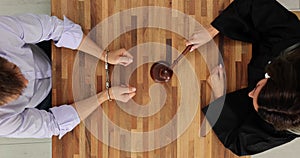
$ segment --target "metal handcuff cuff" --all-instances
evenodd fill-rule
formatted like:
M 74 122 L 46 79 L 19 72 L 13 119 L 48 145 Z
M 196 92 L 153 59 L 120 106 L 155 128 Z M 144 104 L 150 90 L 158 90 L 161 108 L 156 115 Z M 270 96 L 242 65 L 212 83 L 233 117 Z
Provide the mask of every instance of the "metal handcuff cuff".
M 104 50 L 105 52 L 105 64 L 106 78 L 105 87 L 107 91 L 107 96 L 109 101 L 112 101 L 110 94 L 109 89 L 111 86 L 111 84 L 109 74 L 109 66 L 108 59 L 108 55 L 110 51 L 108 49 Z

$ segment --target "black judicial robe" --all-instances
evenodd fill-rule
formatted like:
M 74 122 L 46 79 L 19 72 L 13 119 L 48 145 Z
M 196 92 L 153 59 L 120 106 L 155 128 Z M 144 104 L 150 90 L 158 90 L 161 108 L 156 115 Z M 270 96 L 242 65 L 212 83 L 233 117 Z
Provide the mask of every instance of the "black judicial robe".
M 233 39 L 252 43 L 252 57 L 248 67 L 248 88 L 242 89 L 228 94 L 216 100 L 202 110 L 205 114 L 208 121 L 212 123 L 215 118 L 217 120 L 212 128 L 224 146 L 237 155 L 252 155 L 272 148 L 291 141 L 299 136 L 288 131 L 276 131 L 274 127 L 259 117 L 253 106 L 252 99 L 248 97 L 248 93 L 253 89 L 258 81 L 264 77 L 264 69 L 268 62 L 281 54 L 285 50 L 300 41 L 300 23 L 297 17 L 282 6 L 275 0 L 234 0 L 211 24 L 222 34 Z M 212 108 L 223 105 L 222 99 L 226 99 L 222 110 L 220 116 L 208 111 L 208 107 Z

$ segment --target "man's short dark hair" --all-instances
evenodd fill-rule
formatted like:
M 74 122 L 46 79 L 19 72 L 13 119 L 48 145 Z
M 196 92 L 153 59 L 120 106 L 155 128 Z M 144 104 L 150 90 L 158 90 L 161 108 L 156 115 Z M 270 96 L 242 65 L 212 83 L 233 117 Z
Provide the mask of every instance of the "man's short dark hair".
M 9 66 L 8 66 L 10 62 L 7 60 L 1 57 L 0 58 L 0 105 L 3 105 L 7 103 L 7 100 L 9 97 L 21 95 L 21 94 L 23 90 L 26 86 L 20 77 L 20 75 L 16 70 L 16 69 Z

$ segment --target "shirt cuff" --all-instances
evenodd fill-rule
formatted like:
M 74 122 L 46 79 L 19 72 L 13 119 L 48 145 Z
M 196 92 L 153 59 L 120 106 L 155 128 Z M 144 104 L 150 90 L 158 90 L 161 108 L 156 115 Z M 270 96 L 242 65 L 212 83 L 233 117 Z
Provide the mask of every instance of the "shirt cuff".
M 64 21 L 63 26 L 64 26 L 62 34 L 59 40 L 55 42 L 55 45 L 58 47 L 64 47 L 72 49 L 77 49 L 79 46 L 82 40 L 83 36 L 83 32 L 80 25 L 74 23 L 65 16 L 64 17 Z
M 59 139 L 60 139 L 68 132 L 72 130 L 80 123 L 80 119 L 75 109 L 70 105 L 62 105 L 62 106 L 50 108 L 50 110 L 54 116 L 57 123 L 58 123 L 59 131 Z

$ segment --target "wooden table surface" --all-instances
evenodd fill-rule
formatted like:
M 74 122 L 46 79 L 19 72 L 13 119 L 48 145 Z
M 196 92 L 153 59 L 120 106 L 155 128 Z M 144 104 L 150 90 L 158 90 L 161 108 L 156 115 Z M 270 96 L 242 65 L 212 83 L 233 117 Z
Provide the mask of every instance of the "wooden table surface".
M 209 67 L 216 65 L 220 59 L 217 53 L 206 56 L 198 51 L 188 54 L 175 70 L 176 74 L 169 83 L 161 84 L 155 84 L 148 73 L 154 61 L 163 60 L 172 62 L 185 47 L 184 40 L 193 33 L 189 26 L 197 24 L 186 23 L 180 19 L 180 13 L 172 13 L 166 21 L 159 22 L 169 24 L 173 29 L 149 27 L 143 28 L 138 28 L 139 25 L 149 25 L 167 13 L 154 13 L 150 11 L 145 12 L 148 18 L 140 20 L 145 14 L 140 14 L 132 10 L 127 14 L 119 16 L 115 14 L 131 8 L 153 6 L 164 7 L 182 12 L 204 25 L 209 24 L 217 14 L 229 4 L 229 0 L 204 0 L 200 1 L 194 0 L 52 0 L 52 14 L 61 18 L 65 15 L 73 21 L 81 25 L 85 33 L 89 35 L 99 46 L 112 49 L 126 48 L 135 58 L 134 62 L 128 67 L 112 66 L 110 68 L 114 84 L 129 84 L 137 88 L 137 94 L 129 104 L 123 104 L 113 101 L 102 104 L 93 114 L 60 140 L 56 137 L 53 138 L 53 144 L 52 153 L 54 158 L 133 158 L 137 157 L 142 158 L 232 158 L 236 156 L 222 146 L 212 131 L 204 137 L 199 136 L 200 125 L 203 119 L 203 115 L 199 110 L 210 102 L 211 92 L 206 80 L 209 75 Z M 73 51 L 63 48 L 53 48 L 52 58 L 53 74 L 53 106 L 71 103 L 99 92 L 105 88 L 105 78 L 104 63 L 81 52 Z M 250 45 L 218 36 L 214 40 L 219 47 L 223 57 L 227 75 L 227 92 L 233 91 L 247 86 L 247 75 L 246 70 L 251 54 L 251 49 Z M 137 137 L 132 137 L 137 133 L 156 131 L 169 124 L 175 118 L 180 118 L 173 125 L 174 130 L 167 133 L 176 138 L 162 138 L 158 135 L 150 136 L 143 142 L 139 142 Z M 189 112 L 191 120 L 180 116 L 185 110 Z M 211 50 L 213 45 L 207 44 L 201 51 Z M 193 83 L 190 74 L 195 74 L 197 80 Z M 139 146 L 143 146 L 148 151 L 141 151 Z M 188 105 L 192 101 L 196 101 L 196 105 Z M 123 128 L 129 136 L 121 133 Z M 108 19 L 107 26 L 101 23 Z M 174 29 L 173 21 L 177 22 Z M 161 107 L 152 106 L 161 104 Z M 183 34 L 177 33 L 183 30 Z M 185 65 L 190 67 L 184 69 Z M 114 20 L 109 21 L 108 17 Z M 155 107 L 154 112 L 151 106 Z M 108 123 L 116 126 L 109 126 Z M 134 111 L 131 107 L 135 107 Z

